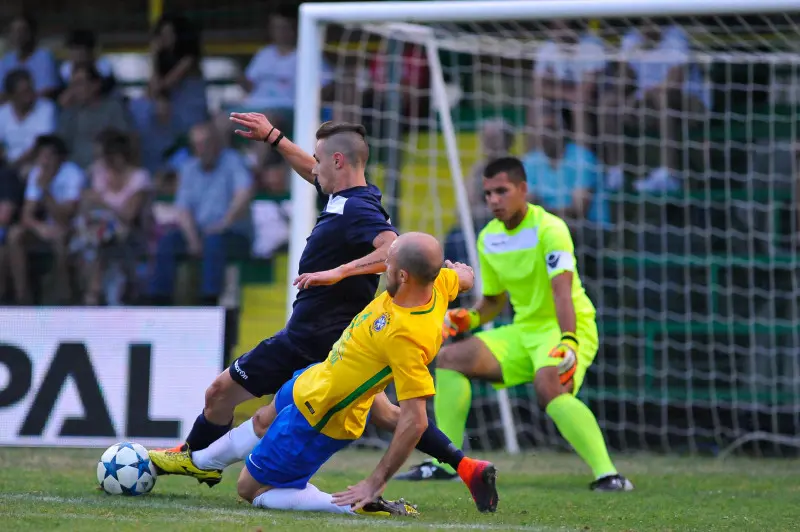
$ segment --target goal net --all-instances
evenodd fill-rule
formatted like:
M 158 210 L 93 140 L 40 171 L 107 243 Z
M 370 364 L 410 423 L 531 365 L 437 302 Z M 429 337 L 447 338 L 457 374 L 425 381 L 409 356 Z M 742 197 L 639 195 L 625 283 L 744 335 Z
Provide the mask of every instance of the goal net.
M 482 200 L 481 169 L 488 159 L 510 153 L 524 160 L 533 201 L 568 220 L 575 241 L 581 278 L 598 311 L 601 346 L 580 394 L 596 414 L 612 448 L 701 453 L 744 447 L 758 453 L 789 454 L 800 425 L 800 323 L 798 319 L 798 210 L 796 154 L 799 82 L 800 1 L 738 2 L 698 1 L 530 1 L 485 3 L 472 9 L 469 2 L 379 2 L 369 6 L 344 5 L 301 11 L 301 56 L 313 58 L 320 46 L 336 77 L 333 92 L 317 109 L 298 110 L 298 139 L 307 145 L 320 116 L 366 124 L 372 149 L 368 176 L 383 189 L 385 205 L 401 231 L 426 231 L 442 239 L 448 259 L 475 262 L 474 236 L 492 216 Z M 499 396 L 490 386 L 475 383 L 466 446 L 483 449 L 564 445 L 555 428 L 537 404 L 532 385 L 516 387 Z M 509 310 L 493 326 L 511 321 Z M 317 77 L 301 72 L 300 83 Z M 295 212 L 307 212 L 308 201 Z

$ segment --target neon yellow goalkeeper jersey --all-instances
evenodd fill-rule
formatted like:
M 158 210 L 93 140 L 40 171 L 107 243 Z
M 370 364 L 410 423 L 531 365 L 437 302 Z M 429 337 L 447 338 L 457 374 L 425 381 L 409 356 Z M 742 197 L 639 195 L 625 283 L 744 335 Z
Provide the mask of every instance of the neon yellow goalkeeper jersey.
M 536 329 L 552 328 L 557 319 L 550 280 L 561 272 L 573 271 L 572 299 L 577 317 L 594 317 L 595 309 L 583 287 L 577 271 L 572 238 L 564 221 L 536 205 L 528 204 L 528 211 L 521 224 L 512 230 L 507 230 L 502 222 L 496 219 L 489 222 L 480 233 L 478 239 L 478 250 L 483 294 L 488 295 L 498 295 L 508 291 L 515 312 L 514 324 L 523 324 Z

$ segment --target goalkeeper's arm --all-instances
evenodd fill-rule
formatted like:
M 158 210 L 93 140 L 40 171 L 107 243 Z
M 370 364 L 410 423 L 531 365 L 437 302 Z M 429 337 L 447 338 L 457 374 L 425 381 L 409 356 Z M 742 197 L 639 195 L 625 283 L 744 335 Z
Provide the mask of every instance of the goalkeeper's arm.
M 475 306 L 470 309 L 459 308 L 448 311 L 442 335 L 446 338 L 475 329 L 486 323 L 490 322 L 498 316 L 505 306 L 507 301 L 507 293 L 504 292 L 496 295 L 488 295 L 484 294 Z

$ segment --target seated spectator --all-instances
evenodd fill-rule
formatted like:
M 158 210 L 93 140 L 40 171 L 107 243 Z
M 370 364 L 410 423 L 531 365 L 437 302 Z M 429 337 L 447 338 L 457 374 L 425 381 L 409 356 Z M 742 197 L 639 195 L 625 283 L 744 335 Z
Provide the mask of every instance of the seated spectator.
M 7 164 L 0 148 L 0 304 L 5 303 L 8 296 L 8 271 L 7 242 L 8 232 L 11 225 L 17 221 L 19 208 L 21 207 L 24 188 L 15 170 Z
M 256 182 L 258 189 L 258 198 L 252 202 L 251 208 L 254 230 L 254 237 L 252 249 L 252 255 L 264 259 L 270 258 L 275 252 L 285 247 L 288 243 L 290 232 L 290 213 L 291 203 L 289 199 L 288 180 L 288 170 L 281 157 L 275 153 L 268 162 L 257 171 Z
M 153 176 L 166 168 L 168 155 L 175 149 L 182 136 L 181 127 L 173 110 L 169 96 L 166 91 L 162 91 L 151 98 L 139 98 L 130 102 L 130 108 L 132 120 L 139 139 L 139 148 L 142 165 Z
M 536 134 L 541 134 L 543 107 L 554 107 L 569 118 L 569 127 L 576 136 L 585 135 L 594 136 L 593 128 L 585 131 L 577 131 L 576 126 L 584 126 L 584 130 L 591 126 L 591 122 L 586 120 L 582 122 L 574 120 L 574 114 L 583 113 L 597 105 L 595 100 L 598 75 L 606 67 L 606 53 L 603 41 L 592 33 L 579 34 L 564 20 L 554 20 L 549 23 L 548 32 L 549 40 L 538 49 L 535 61 L 532 105 L 528 117 L 529 124 Z M 530 143 L 529 148 L 534 148 L 534 143 Z
M 92 65 L 81 64 L 74 66 L 69 90 L 74 91 L 73 104 L 63 110 L 59 116 L 57 133 L 67 144 L 72 160 L 82 168 L 86 169 L 94 160 L 94 141 L 103 130 L 114 129 L 124 132 L 130 131 L 129 118 L 121 100 L 102 94 L 102 77 Z
M 626 130 L 638 137 L 650 132 L 658 133 L 660 157 L 658 162 L 648 175 L 633 184 L 637 191 L 663 191 L 679 189 L 682 185 L 683 131 L 702 124 L 710 104 L 710 93 L 705 86 L 701 70 L 690 64 L 689 40 L 684 30 L 677 26 L 659 26 L 653 23 L 646 23 L 641 30 L 633 28 L 623 39 L 620 52 L 624 63 L 623 77 L 633 81 L 634 90 L 629 93 L 619 90 L 605 91 L 602 107 L 609 113 L 602 118 L 605 142 L 604 161 L 608 167 L 608 182 L 615 187 L 623 184 L 624 134 Z
M 123 285 L 135 273 L 129 269 L 144 252 L 143 211 L 151 185 L 150 177 L 147 171 L 135 165 L 130 139 L 124 134 L 109 130 L 101 136 L 101 158 L 89 168 L 90 188 L 83 192 L 80 216 L 76 225 L 78 230 L 72 246 L 73 251 L 80 250 L 82 255 L 86 285 L 83 302 L 88 305 L 99 305 L 108 267 L 113 265 L 116 279 L 121 279 Z M 108 289 L 105 295 L 106 304 L 120 304 L 121 295 L 116 290 Z M 110 283 L 110 289 L 118 283 Z
M 61 139 L 52 135 L 39 137 L 36 143 L 36 165 L 28 176 L 20 222 L 8 231 L 8 251 L 16 303 L 29 305 L 33 303 L 29 280 L 28 255 L 34 251 L 49 251 L 55 256 L 56 287 L 60 303 L 69 304 L 72 300 L 72 290 L 68 244 L 74 219 L 85 180 L 84 174 L 77 165 L 67 160 L 67 147 Z
M 82 64 L 93 65 L 100 75 L 103 83 L 102 92 L 107 94 L 111 92 L 115 83 L 111 62 L 106 57 L 96 57 L 96 36 L 91 30 L 75 30 L 70 33 L 66 41 L 66 46 L 68 53 L 68 59 L 62 62 L 59 71 L 62 84 L 65 88 L 58 97 L 59 106 L 67 107 L 74 103 L 74 94 L 70 87 L 70 82 L 75 65 Z
M 221 292 L 226 260 L 238 256 L 248 256 L 252 231 L 249 208 L 252 195 L 252 178 L 237 151 L 220 149 L 221 142 L 213 125 L 209 123 L 195 125 L 190 132 L 190 140 L 195 156 L 180 169 L 176 203 L 180 210 L 178 223 L 181 228 L 167 233 L 158 242 L 153 273 L 149 285 L 149 293 L 154 304 L 165 304 L 172 300 L 178 258 L 184 254 L 202 259 L 201 297 L 205 304 L 215 304 Z
M 562 115 L 551 108 L 542 117 L 544 132 L 541 138 L 541 148 L 526 155 L 522 160 L 526 171 L 531 201 L 562 218 L 573 228 L 585 226 L 584 220 L 602 227 L 607 225 L 610 220 L 598 163 L 594 154 L 582 145 L 567 139 L 565 135 Z
M 27 16 L 16 16 L 11 22 L 8 39 L 12 49 L 0 58 L 0 81 L 4 80 L 7 75 L 13 70 L 21 68 L 28 70 L 34 82 L 34 87 L 37 94 L 43 97 L 50 97 L 54 96 L 59 86 L 55 59 L 49 50 L 37 47 L 37 29 L 35 21 Z M 0 95 L 1 101 L 8 95 Z
M 187 18 L 177 15 L 165 15 L 157 23 L 151 44 L 153 71 L 149 84 L 149 94 L 151 98 L 163 92 L 168 94 L 182 132 L 186 132 L 194 125 L 207 119 L 208 113 L 205 84 L 200 67 L 201 55 L 199 35 Z
M 34 148 L 36 140 L 39 136 L 52 133 L 56 126 L 56 108 L 52 101 L 37 96 L 34 90 L 32 77 L 26 69 L 17 69 L 12 71 L 6 76 L 4 84 L 4 92 L 8 95 L 9 101 L 0 107 L 0 144 L 4 144 L 6 148 L 6 157 L 11 166 L 24 175 L 29 171 L 34 159 Z
M 259 112 L 268 116 L 272 124 L 283 131 L 290 132 L 293 125 L 297 71 L 296 34 L 297 19 L 292 8 L 281 8 L 270 13 L 268 30 L 271 44 L 261 49 L 251 60 L 239 82 L 248 95 L 243 104 L 246 111 Z M 323 64 L 322 87 L 327 86 L 333 80 L 329 66 Z

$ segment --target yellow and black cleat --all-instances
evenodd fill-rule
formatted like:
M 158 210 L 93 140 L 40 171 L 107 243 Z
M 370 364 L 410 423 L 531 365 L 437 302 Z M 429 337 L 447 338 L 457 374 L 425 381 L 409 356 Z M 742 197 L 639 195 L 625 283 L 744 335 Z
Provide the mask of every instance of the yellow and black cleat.
M 416 505 L 412 505 L 406 502 L 402 498 L 395 501 L 387 501 L 383 497 L 379 497 L 378 499 L 366 505 L 361 509 L 356 511 L 357 514 L 372 516 L 388 517 L 391 516 L 406 516 L 417 517 L 419 514 Z
M 183 450 L 153 450 L 149 451 L 149 456 L 151 461 L 156 468 L 158 475 L 177 475 L 190 476 L 198 480 L 198 482 L 207 484 L 210 488 L 221 482 L 222 472 L 218 470 L 203 470 L 196 467 L 191 458 L 191 452 L 186 448 Z

